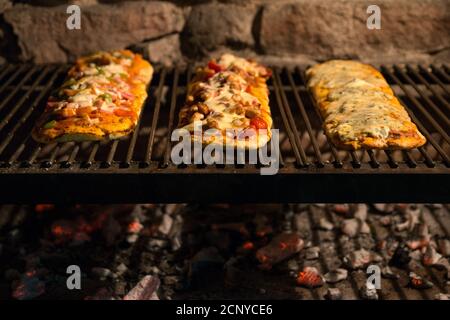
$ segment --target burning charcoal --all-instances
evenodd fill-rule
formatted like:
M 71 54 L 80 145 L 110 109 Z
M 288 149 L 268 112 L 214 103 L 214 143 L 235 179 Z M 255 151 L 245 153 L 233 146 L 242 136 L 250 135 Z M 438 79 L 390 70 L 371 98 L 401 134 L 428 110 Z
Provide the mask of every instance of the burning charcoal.
M 443 205 L 441 204 L 424 204 L 431 209 L 438 210 L 438 209 L 442 209 L 443 207 Z
M 439 293 L 435 295 L 434 298 L 436 300 L 450 300 L 450 294 L 440 293 Z
M 437 241 L 439 250 L 442 255 L 446 257 L 449 256 L 450 256 L 450 240 L 446 239 L 440 239 Z
M 428 230 L 428 226 L 424 223 L 421 223 L 416 226 L 413 231 L 411 236 L 409 238 L 406 243 L 411 250 L 414 250 L 426 247 L 429 244 L 430 240 L 430 235 Z
M 392 218 L 389 216 L 384 216 L 379 219 L 380 224 L 383 226 L 390 226 L 392 223 Z
M 157 239 L 153 238 L 149 240 L 147 244 L 147 249 L 153 251 L 151 250 L 159 249 L 167 247 L 168 243 L 168 241 L 163 239 Z
M 369 264 L 372 260 L 372 256 L 371 252 L 364 249 L 360 249 L 352 252 L 344 258 L 344 262 L 352 269 L 357 269 L 362 268 Z
M 295 233 L 283 233 L 273 238 L 271 242 L 266 246 L 259 249 L 256 253 L 256 257 L 261 264 L 262 269 L 271 269 L 272 266 L 282 261 L 299 252 L 303 248 L 304 244 L 303 240 Z
M 293 259 L 289 260 L 288 259 L 287 266 L 288 270 L 293 271 L 295 272 L 299 270 L 299 266 L 297 261 Z
M 377 291 L 375 287 L 372 283 L 368 282 L 366 282 L 365 286 L 363 286 L 360 290 L 361 297 L 366 300 L 378 300 L 379 297 L 378 296 Z
M 366 222 L 358 219 L 352 218 L 354 219 L 347 219 L 342 221 L 341 227 L 341 231 L 345 234 L 352 238 L 356 236 L 357 234 L 362 233 L 368 234 L 370 233 L 370 229 Z
M 421 208 L 417 206 L 408 206 L 405 212 L 406 217 L 406 221 L 402 223 L 396 225 L 396 230 L 398 231 L 402 231 L 407 230 L 411 232 L 418 223 L 419 225 L 419 220 L 421 212 Z
M 160 280 L 155 276 L 147 275 L 130 291 L 128 293 L 122 300 L 159 300 L 156 290 L 157 291 L 160 285 Z
M 139 238 L 139 235 L 137 234 L 129 234 L 131 235 L 127 235 L 126 240 L 128 243 L 132 244 L 136 242 Z
M 320 251 L 320 247 L 316 246 L 315 247 L 311 247 L 305 250 L 305 259 L 307 260 L 311 260 L 318 259 L 319 257 Z
M 388 237 L 387 239 L 383 240 L 380 241 L 377 245 L 379 252 L 381 252 L 383 258 L 388 261 L 391 260 L 391 259 L 395 252 L 399 244 L 397 240 L 392 237 Z
M 434 265 L 441 259 L 442 255 L 440 255 L 432 245 L 428 245 L 425 252 L 423 256 L 423 260 L 422 261 L 425 266 L 430 266 Z
M 424 289 L 428 289 L 432 287 L 433 287 L 433 283 L 420 276 L 413 272 L 410 272 L 409 275 L 410 282 L 409 284 L 412 288 L 421 290 Z
M 386 266 L 381 269 L 381 273 L 382 277 L 383 277 L 387 279 L 395 279 L 393 280 L 399 279 L 400 276 L 398 274 L 394 273 L 392 269 L 388 266 Z
M 119 275 L 123 275 L 128 269 L 128 267 L 123 263 L 119 264 L 116 268 L 116 273 Z
M 45 283 L 36 276 L 34 272 L 28 272 L 24 275 L 23 275 L 19 281 L 13 285 L 13 290 L 12 294 L 13 298 L 20 300 L 29 300 L 37 297 L 42 295 L 45 291 Z
M 404 203 L 398 203 L 394 205 L 394 209 L 395 211 L 400 213 L 405 214 L 409 207 L 410 206 L 416 207 L 416 205 L 411 205 Z
M 336 283 L 343 280 L 347 279 L 348 273 L 349 272 L 345 269 L 339 268 L 338 269 L 330 271 L 324 275 L 324 278 L 327 283 Z
M 319 228 L 323 230 L 331 231 L 334 227 L 334 226 L 330 221 L 323 217 L 319 219 Z
M 328 288 L 326 293 L 325 298 L 329 300 L 341 300 L 342 298 L 342 293 L 339 288 Z
M 395 204 L 377 203 L 375 204 L 374 205 L 375 209 L 383 213 L 393 213 L 395 209 Z
M 174 214 L 177 210 L 179 206 L 179 204 L 166 204 L 164 210 L 166 214 L 170 215 Z
M 450 265 L 449 261 L 445 258 L 440 258 L 433 266 L 437 268 L 446 270 L 446 279 L 449 279 L 450 281 Z
M 345 217 L 350 217 L 351 213 L 351 208 L 349 204 L 334 204 L 336 205 L 332 205 L 332 210 L 338 214 L 342 215 Z
M 135 219 L 129 223 L 127 227 L 127 232 L 131 234 L 137 234 L 143 229 L 143 225 L 141 223 L 138 219 Z
M 96 276 L 101 279 L 105 279 L 105 278 L 113 276 L 112 275 L 112 273 L 110 269 L 99 267 L 95 267 L 91 269 L 92 274 Z
M 171 240 L 171 247 L 172 251 L 176 251 L 180 249 L 182 245 L 181 238 L 181 236 L 179 235 L 175 235 Z
M 314 267 L 306 267 L 302 270 L 304 271 L 299 272 L 298 276 L 296 280 L 297 284 L 304 287 L 311 288 L 321 287 L 324 283 L 323 279 L 318 270 Z
M 410 252 L 408 248 L 404 243 L 398 245 L 389 263 L 394 266 L 403 267 L 407 265 L 411 259 L 410 255 L 409 257 Z
M 354 215 L 353 213 L 353 218 L 359 219 L 361 221 L 365 221 L 367 218 L 368 208 L 366 204 L 357 204 L 355 210 Z
M 35 209 L 36 212 L 41 213 L 46 211 L 50 211 L 54 209 L 56 207 L 52 204 L 37 204 L 34 209 Z
M 161 234 L 166 235 L 168 235 L 172 227 L 173 223 L 173 219 L 170 215 L 166 214 L 164 214 L 160 225 L 158 228 L 158 230 Z

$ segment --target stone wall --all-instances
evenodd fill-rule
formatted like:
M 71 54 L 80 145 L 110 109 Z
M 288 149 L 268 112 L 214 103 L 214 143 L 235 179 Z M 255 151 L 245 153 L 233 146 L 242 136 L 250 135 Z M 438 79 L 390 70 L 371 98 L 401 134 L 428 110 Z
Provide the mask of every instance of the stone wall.
M 40 0 L 24 1 L 0 0 L 0 60 L 17 61 L 29 61 L 38 63 L 71 61 L 77 56 L 102 49 L 129 48 L 144 53 L 152 62 L 166 65 L 192 63 L 230 50 L 245 56 L 255 57 L 271 64 L 284 64 L 292 62 L 302 64 L 333 58 L 356 58 L 371 62 L 437 62 L 450 61 L 450 0 L 237 0 L 188 0 L 156 1 L 84 0 Z M 81 30 L 67 30 L 66 25 L 68 4 L 78 4 L 81 8 Z M 366 26 L 367 16 L 366 9 L 371 4 L 377 4 L 381 9 L 381 30 L 368 30 Z

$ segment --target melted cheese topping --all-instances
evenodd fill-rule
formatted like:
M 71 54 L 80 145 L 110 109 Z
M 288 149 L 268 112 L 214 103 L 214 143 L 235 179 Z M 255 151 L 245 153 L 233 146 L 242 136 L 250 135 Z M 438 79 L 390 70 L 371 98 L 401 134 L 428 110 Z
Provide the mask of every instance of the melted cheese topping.
M 239 58 L 229 54 L 224 54 L 217 63 L 222 69 L 205 81 L 197 84 L 197 87 L 200 88 L 192 98 L 194 100 L 200 98 L 201 102 L 197 102 L 191 107 L 187 106 L 188 109 L 193 110 L 202 108 L 198 104 L 206 106 L 208 111 L 207 114 L 200 112 L 193 112 L 184 128 L 192 131 L 194 127 L 194 121 L 202 121 L 202 124 L 210 128 L 218 129 L 223 131 L 229 129 L 244 129 L 250 127 L 251 119 L 257 117 L 261 114 L 261 104 L 258 98 L 247 92 L 249 85 L 249 77 L 254 79 L 254 75 L 262 74 L 265 68 L 245 59 Z
M 388 84 L 381 75 L 370 66 L 352 61 L 333 60 L 313 67 L 306 72 L 309 78 L 308 87 L 312 89 L 316 101 L 324 119 L 324 123 L 329 135 L 337 137 L 341 141 L 357 141 L 369 137 L 376 138 L 384 141 L 389 138 L 391 133 L 397 133 L 411 130 L 411 126 L 405 127 L 405 123 L 410 123 L 414 127 L 407 112 L 394 96 Z M 417 134 L 421 136 L 418 130 Z
M 62 86 L 59 92 L 59 100 L 56 104 L 52 104 L 55 113 L 61 118 L 69 118 L 80 112 L 79 109 L 89 107 L 82 113 L 83 118 L 87 118 L 96 122 L 96 118 L 102 113 L 114 113 L 115 110 L 130 110 L 134 96 L 128 93 L 130 90 L 130 84 L 126 81 L 130 76 L 128 69 L 132 62 L 131 58 L 122 55 L 118 52 L 114 52 L 111 56 L 107 53 L 102 53 L 92 56 L 87 63 L 78 67 L 79 70 Z

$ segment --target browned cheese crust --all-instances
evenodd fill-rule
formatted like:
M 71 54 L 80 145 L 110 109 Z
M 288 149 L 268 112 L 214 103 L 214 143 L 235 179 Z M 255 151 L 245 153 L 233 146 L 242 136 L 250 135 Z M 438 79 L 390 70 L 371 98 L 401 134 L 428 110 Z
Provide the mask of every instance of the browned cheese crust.
M 308 82 L 308 87 L 311 92 L 317 107 L 323 119 L 325 133 L 336 147 L 347 150 L 368 149 L 410 149 L 424 145 L 427 141 L 411 120 L 406 110 L 395 96 L 392 90 L 380 72 L 371 66 L 356 61 L 333 60 L 313 66 L 306 71 Z

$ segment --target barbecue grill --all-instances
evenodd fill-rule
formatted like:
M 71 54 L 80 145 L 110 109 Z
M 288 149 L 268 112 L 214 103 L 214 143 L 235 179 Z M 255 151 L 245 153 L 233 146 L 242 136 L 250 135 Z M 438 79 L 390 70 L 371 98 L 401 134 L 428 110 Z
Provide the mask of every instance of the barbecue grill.
M 320 118 L 305 87 L 304 68 L 273 68 L 273 76 L 269 83 L 271 108 L 274 120 L 274 127 L 280 131 L 280 167 L 277 174 L 265 176 L 260 174 L 260 168 L 265 164 L 197 165 L 174 165 L 170 158 L 171 149 L 170 134 L 177 124 L 179 109 L 183 103 L 187 85 L 193 70 L 158 68 L 149 89 L 149 97 L 136 130 L 129 136 L 121 140 L 77 143 L 72 142 L 43 145 L 32 140 L 30 133 L 36 119 L 42 112 L 48 95 L 63 82 L 68 65 L 53 65 L 5 64 L 0 69 L 0 201 L 6 203 L 61 202 L 106 203 L 115 202 L 376 202 L 447 202 L 450 188 L 450 140 L 448 128 L 450 120 L 450 68 L 446 65 L 397 65 L 378 66 L 427 140 L 427 144 L 417 149 L 405 151 L 341 151 L 332 146 L 322 131 Z

